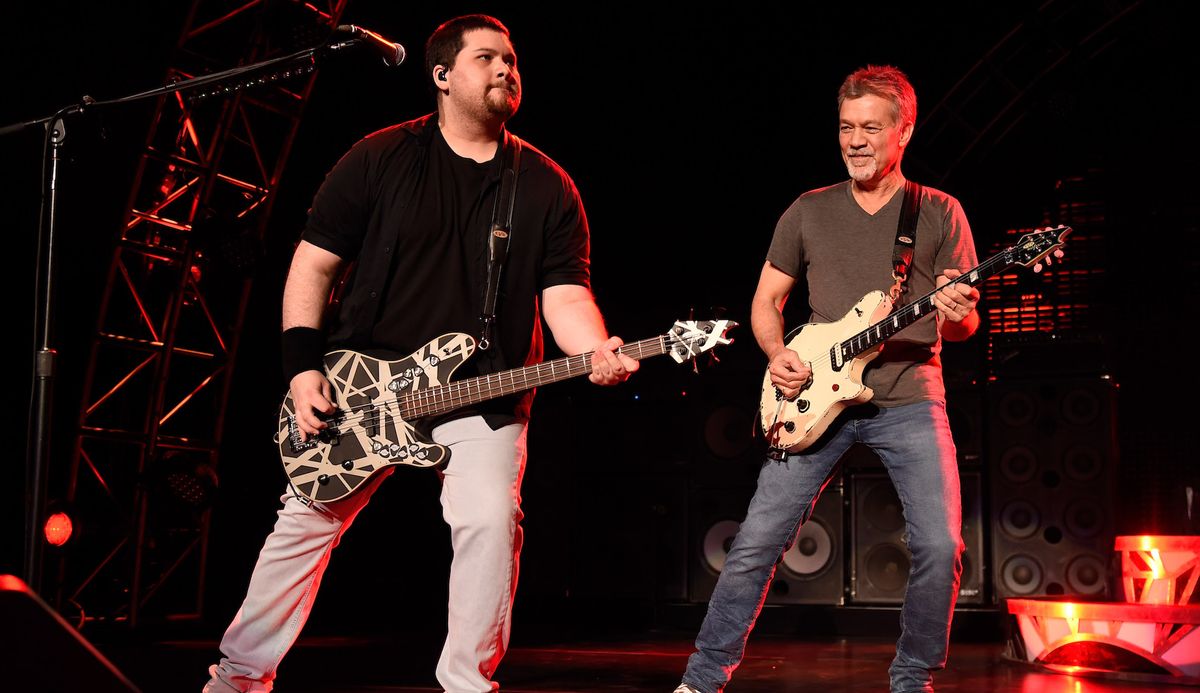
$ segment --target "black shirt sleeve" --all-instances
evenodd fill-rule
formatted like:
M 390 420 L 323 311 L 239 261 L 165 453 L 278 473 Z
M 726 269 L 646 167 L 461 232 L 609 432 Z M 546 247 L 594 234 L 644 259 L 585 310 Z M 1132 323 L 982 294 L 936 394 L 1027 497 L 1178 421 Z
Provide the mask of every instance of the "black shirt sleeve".
M 582 202 L 574 183 L 562 173 L 562 187 L 557 207 L 557 214 L 552 214 L 547 221 L 541 289 L 556 285 L 573 284 L 590 288 L 590 233 Z
M 371 167 L 371 149 L 368 145 L 369 140 L 362 140 L 341 158 L 328 174 L 315 196 L 308 215 L 308 220 L 301 239 L 331 252 L 345 260 L 354 260 L 359 254 L 368 225 L 370 210 L 370 198 L 372 187 L 369 182 Z

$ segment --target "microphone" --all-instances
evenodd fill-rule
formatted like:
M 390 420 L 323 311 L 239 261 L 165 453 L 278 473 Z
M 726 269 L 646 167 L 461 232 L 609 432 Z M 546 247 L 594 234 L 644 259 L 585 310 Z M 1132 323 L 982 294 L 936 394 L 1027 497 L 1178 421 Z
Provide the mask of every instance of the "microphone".
M 350 34 L 373 52 L 381 57 L 386 66 L 395 67 L 401 64 L 406 56 L 406 50 L 401 44 L 392 42 L 372 31 L 356 25 L 338 25 L 335 31 Z

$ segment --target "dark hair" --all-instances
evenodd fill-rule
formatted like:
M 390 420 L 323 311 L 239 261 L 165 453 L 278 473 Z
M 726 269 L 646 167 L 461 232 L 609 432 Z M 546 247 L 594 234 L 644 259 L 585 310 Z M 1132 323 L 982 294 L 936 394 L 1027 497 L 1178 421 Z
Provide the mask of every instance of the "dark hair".
M 892 102 L 892 114 L 898 126 L 911 122 L 915 125 L 917 110 L 917 101 L 915 91 L 905 74 L 896 67 L 868 65 L 855 71 L 845 79 L 838 92 L 838 103 L 839 111 L 844 101 L 868 95 L 874 95 Z
M 428 76 L 437 65 L 442 65 L 448 69 L 453 67 L 456 57 L 464 45 L 464 34 L 475 30 L 486 29 L 497 31 L 507 37 L 511 36 L 509 30 L 496 18 L 481 14 L 473 14 L 453 18 L 440 25 L 427 40 L 425 47 L 425 71 Z

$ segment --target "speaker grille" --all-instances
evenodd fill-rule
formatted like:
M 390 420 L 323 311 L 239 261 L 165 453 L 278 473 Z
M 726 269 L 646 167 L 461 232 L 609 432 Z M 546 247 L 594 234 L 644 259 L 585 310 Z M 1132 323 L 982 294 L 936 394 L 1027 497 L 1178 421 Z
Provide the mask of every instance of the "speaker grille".
M 1115 389 L 1110 380 L 1097 377 L 1039 381 L 991 382 L 988 391 L 988 458 L 992 461 L 991 496 L 995 531 L 993 539 L 994 563 L 1001 567 L 995 574 L 996 598 L 1054 595 L 1101 596 L 1109 590 L 1109 561 L 1114 535 L 1112 512 L 1116 466 L 1115 417 Z
M 888 475 L 882 472 L 859 471 L 852 475 L 852 520 L 851 596 L 854 602 L 866 604 L 901 604 L 904 598 L 911 562 L 910 555 L 904 542 L 905 524 L 900 500 Z M 960 472 L 963 523 L 962 536 L 965 548 L 962 558 L 962 571 L 958 604 L 983 604 L 986 600 L 984 571 L 985 567 L 984 537 L 980 472 L 964 470 Z

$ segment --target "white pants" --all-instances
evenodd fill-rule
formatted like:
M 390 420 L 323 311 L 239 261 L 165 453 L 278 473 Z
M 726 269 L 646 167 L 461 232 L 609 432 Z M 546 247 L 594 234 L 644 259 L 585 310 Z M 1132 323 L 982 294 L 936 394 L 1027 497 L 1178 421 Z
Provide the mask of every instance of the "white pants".
M 493 431 L 480 416 L 449 421 L 432 430 L 433 441 L 451 448 L 452 457 L 441 473 L 443 518 L 450 527 L 453 552 L 449 586 L 448 634 L 436 671 L 438 682 L 450 693 L 483 693 L 500 688 L 491 678 L 509 643 L 511 607 L 517 579 L 519 554 L 522 542 L 520 488 L 525 463 L 526 425 L 520 422 Z M 333 548 L 387 474 L 380 473 L 352 495 L 336 502 L 306 504 L 286 492 L 274 531 L 268 536 L 253 572 L 244 602 L 219 645 L 224 657 L 210 668 L 211 679 L 203 693 L 253 692 L 270 691 L 280 662 L 297 637 L 307 618 Z

